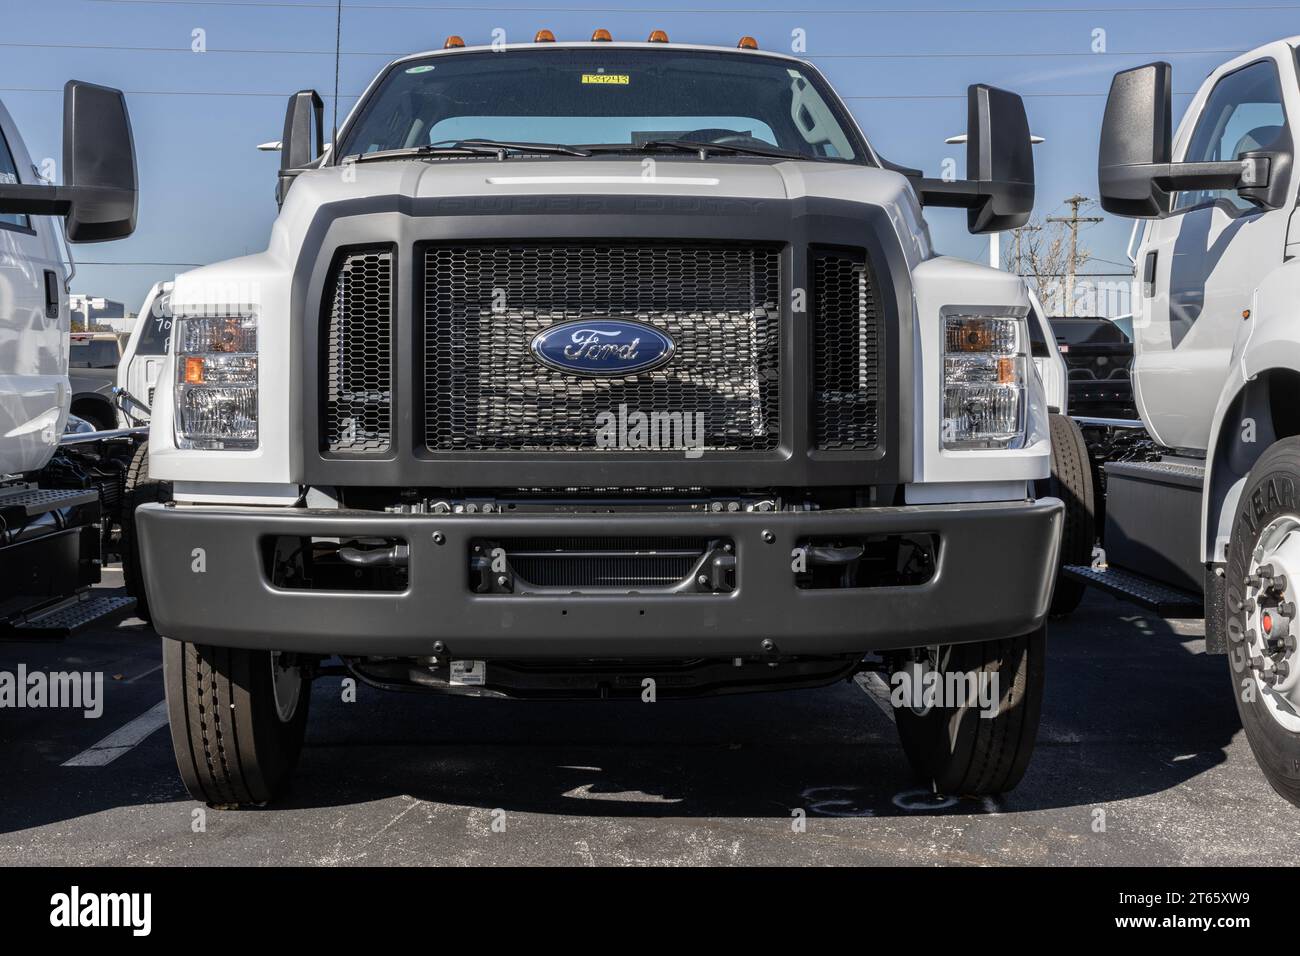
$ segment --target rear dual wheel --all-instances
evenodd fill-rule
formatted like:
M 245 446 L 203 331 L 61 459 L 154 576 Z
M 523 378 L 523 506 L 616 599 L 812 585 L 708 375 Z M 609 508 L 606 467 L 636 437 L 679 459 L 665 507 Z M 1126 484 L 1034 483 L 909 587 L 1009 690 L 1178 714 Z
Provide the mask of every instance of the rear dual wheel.
M 171 734 L 181 778 L 192 797 L 213 806 L 249 806 L 266 804 L 285 794 L 302 748 L 310 700 L 310 681 L 290 658 L 275 652 L 213 647 L 163 639 L 164 676 Z

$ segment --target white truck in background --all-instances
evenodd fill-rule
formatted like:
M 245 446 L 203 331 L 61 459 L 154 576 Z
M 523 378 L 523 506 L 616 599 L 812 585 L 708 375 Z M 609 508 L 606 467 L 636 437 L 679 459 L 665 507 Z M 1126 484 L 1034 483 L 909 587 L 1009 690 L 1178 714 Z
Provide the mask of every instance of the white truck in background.
M 64 88 L 63 186 L 43 184 L 12 118 L 0 103 L 0 636 L 15 639 L 61 636 L 90 622 L 129 611 L 135 604 L 133 597 L 90 595 L 89 586 L 99 581 L 103 556 L 114 540 L 113 525 L 129 525 L 132 471 L 139 469 L 143 433 L 110 427 L 89 432 L 83 427 L 65 435 L 72 397 L 69 381 L 70 319 L 63 239 L 73 243 L 106 241 L 130 235 L 136 225 L 137 187 L 134 150 L 125 101 L 119 91 L 74 80 Z
M 1159 460 L 1106 463 L 1105 520 L 1097 560 L 1065 572 L 1173 618 L 1204 614 L 1207 652 L 1227 653 L 1236 706 L 1259 765 L 1277 793 L 1300 805 L 1300 622 L 1296 613 L 1300 592 L 1300 212 L 1297 208 L 1296 134 L 1300 127 L 1300 36 L 1259 47 L 1216 68 L 1202 84 L 1173 136 L 1170 64 L 1156 63 L 1116 74 L 1107 103 L 1099 151 L 1099 196 L 1106 211 L 1145 220 L 1133 262 L 1143 290 L 1134 317 L 1134 391 L 1143 426 L 1163 453 Z
M 169 280 L 155 283 L 147 293 L 118 365 L 115 392 L 121 406 L 123 416 L 132 425 L 144 425 L 149 422 L 155 394 L 165 357 L 170 346 L 172 319 L 170 308 L 170 299 L 174 283 Z

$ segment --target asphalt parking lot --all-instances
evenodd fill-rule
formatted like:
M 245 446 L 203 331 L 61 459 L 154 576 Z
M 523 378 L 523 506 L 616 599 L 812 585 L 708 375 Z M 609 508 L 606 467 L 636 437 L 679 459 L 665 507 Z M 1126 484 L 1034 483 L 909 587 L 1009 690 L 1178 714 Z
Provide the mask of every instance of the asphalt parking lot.
M 138 620 L 82 633 L 61 644 L 0 644 L 0 669 L 104 671 L 104 713 L 96 720 L 70 710 L 0 710 L 0 865 L 191 864 L 1158 864 L 1291 864 L 1300 854 L 1296 810 L 1272 792 L 1255 766 L 1232 704 L 1224 659 L 1205 656 L 1200 622 L 1164 622 L 1094 593 L 1074 617 L 1052 629 L 1047 699 L 1034 761 L 1019 788 L 1001 801 L 935 801 L 912 781 L 885 709 L 856 682 L 818 690 L 686 702 L 532 703 L 387 693 L 361 686 L 356 703 L 343 703 L 338 678 L 316 682 L 307 742 L 291 799 L 273 810 L 205 811 L 182 790 L 158 706 L 163 698 L 158 638 Z

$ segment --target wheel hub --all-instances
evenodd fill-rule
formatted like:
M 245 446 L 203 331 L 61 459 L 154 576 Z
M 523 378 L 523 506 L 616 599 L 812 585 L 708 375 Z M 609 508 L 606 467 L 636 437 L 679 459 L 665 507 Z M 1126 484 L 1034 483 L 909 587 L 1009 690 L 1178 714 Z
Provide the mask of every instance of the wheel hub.
M 1300 626 L 1297 616 L 1297 598 L 1300 569 L 1300 516 L 1286 515 L 1274 519 L 1261 533 L 1251 559 L 1245 582 L 1245 635 L 1248 663 L 1260 698 L 1265 702 L 1273 718 L 1289 731 L 1300 732 L 1300 660 L 1297 656 L 1297 636 Z

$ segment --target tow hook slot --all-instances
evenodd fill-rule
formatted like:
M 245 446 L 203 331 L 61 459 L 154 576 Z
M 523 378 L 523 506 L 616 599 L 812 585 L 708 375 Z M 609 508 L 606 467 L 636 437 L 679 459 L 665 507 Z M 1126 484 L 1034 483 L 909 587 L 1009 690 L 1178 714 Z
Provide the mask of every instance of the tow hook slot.
M 867 535 L 801 539 L 796 545 L 792 565 L 796 586 L 801 589 L 847 589 L 885 587 L 916 586 L 926 583 L 934 576 L 939 550 L 938 536 L 929 532 L 887 535 Z
M 557 538 L 476 539 L 470 542 L 469 565 L 471 591 L 481 594 L 712 594 L 729 593 L 735 589 L 737 562 L 733 540 L 685 537 Z

